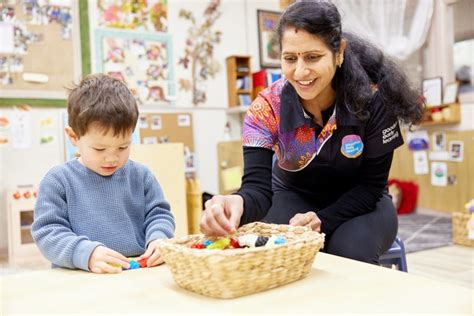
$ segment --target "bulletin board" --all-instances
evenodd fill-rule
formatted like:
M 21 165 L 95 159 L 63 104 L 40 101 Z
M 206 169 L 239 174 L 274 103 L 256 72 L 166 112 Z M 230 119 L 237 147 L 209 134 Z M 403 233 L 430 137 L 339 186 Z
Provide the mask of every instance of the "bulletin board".
M 446 139 L 446 144 L 453 142 L 463 142 L 463 149 L 462 161 L 458 161 L 433 159 L 428 159 L 429 172 L 426 174 L 414 174 L 414 153 L 408 149 L 406 144 L 394 151 L 395 153 L 390 174 L 390 179 L 397 179 L 407 181 L 413 181 L 417 183 L 419 187 L 418 202 L 417 206 L 445 212 L 458 212 L 464 210 L 464 204 L 474 197 L 474 131 L 470 130 L 466 131 L 444 131 Z M 444 186 L 434 186 L 432 183 L 432 162 L 437 162 L 446 163 L 447 167 L 447 174 L 450 179 L 449 183 Z M 429 131 L 430 151 L 433 149 L 432 143 L 433 133 L 439 133 L 439 130 L 434 131 Z
M 192 113 L 168 113 L 151 112 L 140 114 L 138 125 L 140 133 L 140 144 L 161 143 L 165 142 L 176 143 L 183 143 L 192 152 L 194 152 L 193 130 L 192 119 Z
M 171 35 L 164 33 L 139 32 L 127 30 L 107 29 L 95 29 L 95 45 L 96 71 L 108 74 L 127 83 L 128 86 L 138 101 L 139 105 L 166 105 L 173 104 L 176 98 L 175 89 L 172 52 L 173 52 L 172 41 Z
M 193 132 L 192 113 L 158 113 L 149 112 L 147 113 L 141 113 L 136 127 L 139 129 L 140 141 L 141 144 L 172 143 L 184 143 L 185 172 L 195 172 L 197 167 L 196 164 L 196 157 L 194 147 Z
M 192 114 L 183 112 L 170 113 L 156 112 L 146 112 L 139 114 L 137 125 L 132 137 L 132 148 L 136 145 L 141 144 L 146 145 L 164 143 L 183 143 L 183 152 L 185 163 L 185 172 L 196 172 L 196 156 L 194 150 L 193 129 Z M 68 137 L 64 137 L 65 143 L 64 145 L 65 159 L 68 160 L 78 157 L 77 148 L 73 146 Z M 62 118 L 64 127 L 68 125 L 68 118 L 65 111 Z
M 168 25 L 168 11 L 167 0 L 162 0 L 134 1 L 125 5 L 123 0 L 88 0 L 92 3 L 91 13 L 97 15 L 93 22 L 97 22 L 97 26 L 101 27 L 125 29 L 139 29 L 144 31 L 159 32 L 166 32 Z
M 51 1 L 43 3 L 20 1 L 4 1 L 0 6 L 0 72 L 0 98 L 17 98 L 66 99 L 65 87 L 80 77 L 81 69 L 81 54 L 79 30 L 78 1 Z

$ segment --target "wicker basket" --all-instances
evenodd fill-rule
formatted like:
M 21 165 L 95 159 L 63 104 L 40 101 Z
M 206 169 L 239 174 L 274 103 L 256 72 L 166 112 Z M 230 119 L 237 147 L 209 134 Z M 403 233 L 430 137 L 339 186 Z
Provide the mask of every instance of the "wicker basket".
M 452 218 L 453 238 L 453 242 L 456 244 L 472 247 L 474 247 L 474 240 L 468 238 L 468 232 L 467 223 L 471 216 L 469 213 L 458 212 L 454 212 Z
M 178 285 L 185 289 L 207 296 L 219 298 L 232 298 L 246 295 L 272 288 L 301 279 L 309 273 L 315 256 L 324 243 L 324 235 L 313 231 L 306 227 L 270 224 L 255 222 L 243 226 L 234 234 L 237 236 L 252 233 L 262 236 L 279 235 L 285 236 L 287 242 L 281 245 L 223 250 L 194 249 L 189 247 L 191 243 L 203 240 L 204 235 L 190 235 L 186 237 L 164 240 L 160 244 L 160 250 L 167 265 L 171 270 L 174 279 Z

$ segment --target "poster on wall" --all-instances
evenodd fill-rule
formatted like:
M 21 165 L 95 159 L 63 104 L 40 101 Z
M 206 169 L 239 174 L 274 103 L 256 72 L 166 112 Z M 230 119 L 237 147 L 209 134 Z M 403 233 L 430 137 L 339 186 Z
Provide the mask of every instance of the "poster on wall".
M 426 151 L 415 151 L 413 154 L 414 166 L 414 170 L 415 174 L 421 175 L 422 174 L 427 174 L 429 173 L 428 160 L 428 156 Z
M 97 6 L 96 4 L 98 19 L 98 26 L 103 27 L 125 29 L 129 29 L 141 31 L 162 32 L 167 32 L 168 26 L 167 0 L 155 0 L 141 1 L 137 0 L 133 1 L 113 0 L 96 0 Z M 91 0 L 90 4 L 93 4 Z
M 446 150 L 446 133 L 444 132 L 433 132 L 432 137 L 432 150 L 435 151 L 442 151 Z
M 174 104 L 175 96 L 175 89 L 173 65 L 171 36 L 163 33 L 141 33 L 133 31 L 102 29 L 97 29 L 95 33 L 96 63 L 97 72 L 105 73 L 125 82 L 128 86 L 138 101 L 139 105 L 165 105 Z
M 464 142 L 462 141 L 450 141 L 449 144 L 449 156 L 451 161 L 462 162 L 463 160 L 464 146 Z
M 448 172 L 447 163 L 443 162 L 432 162 L 431 165 L 431 184 L 434 186 L 447 186 L 448 182 L 447 175 Z
M 65 99 L 67 95 L 64 87 L 80 77 L 81 71 L 81 59 L 79 29 L 78 1 L 64 0 L 66 1 L 0 1 L 0 97 L 11 98 L 34 98 Z

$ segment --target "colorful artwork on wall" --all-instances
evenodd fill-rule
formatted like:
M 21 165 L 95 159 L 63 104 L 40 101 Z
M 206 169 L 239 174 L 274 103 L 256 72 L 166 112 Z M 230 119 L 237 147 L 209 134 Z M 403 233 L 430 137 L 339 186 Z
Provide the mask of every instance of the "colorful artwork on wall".
M 96 64 L 96 70 L 110 75 L 126 82 L 140 105 L 155 104 L 172 104 L 175 99 L 175 88 L 172 58 L 172 43 L 171 36 L 163 33 L 141 33 L 136 31 L 104 29 L 97 29 L 95 34 Z
M 131 29 L 142 31 L 147 31 L 166 32 L 168 27 L 167 14 L 167 0 L 97 0 L 97 7 L 99 11 L 99 26 L 112 28 Z
M 181 9 L 178 16 L 192 23 L 188 30 L 188 36 L 186 40 L 186 45 L 184 53 L 179 60 L 179 65 L 185 68 L 191 70 L 191 78 L 179 78 L 180 91 L 191 91 L 193 96 L 192 101 L 195 106 L 201 103 L 205 103 L 207 99 L 205 82 L 209 77 L 213 77 L 220 71 L 220 65 L 214 57 L 214 45 L 220 43 L 222 32 L 213 30 L 214 24 L 221 14 L 219 10 L 220 4 L 220 0 L 211 0 L 204 11 L 203 16 L 204 20 L 200 25 L 197 21 L 192 11 Z
M 280 50 L 279 43 L 276 31 L 281 13 L 272 11 L 262 10 L 257 11 L 258 28 L 259 48 L 260 64 L 261 68 L 280 68 Z
M 28 1 L 0 1 L 0 97 L 13 98 L 35 98 L 66 99 L 66 91 L 64 87 L 80 76 L 81 69 L 79 35 L 79 18 L 77 12 L 77 2 L 67 1 L 49 1 L 32 0 Z

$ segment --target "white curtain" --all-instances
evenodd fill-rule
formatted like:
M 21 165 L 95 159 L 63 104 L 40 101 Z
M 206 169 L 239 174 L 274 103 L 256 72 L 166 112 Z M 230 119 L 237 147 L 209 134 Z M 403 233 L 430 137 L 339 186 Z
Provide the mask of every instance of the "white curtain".
M 434 6 L 433 0 L 332 0 L 338 8 L 342 18 L 343 30 L 352 32 L 369 40 L 378 46 L 386 53 L 400 60 L 404 60 L 424 44 L 430 27 Z

